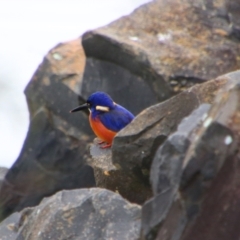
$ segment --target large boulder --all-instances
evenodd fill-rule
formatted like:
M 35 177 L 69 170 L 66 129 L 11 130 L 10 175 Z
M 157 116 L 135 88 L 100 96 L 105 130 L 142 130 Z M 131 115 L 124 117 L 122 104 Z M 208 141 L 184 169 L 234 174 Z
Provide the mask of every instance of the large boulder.
M 83 189 L 79 190 L 63 191 L 43 200 L 40 205 L 34 208 L 28 208 L 19 213 L 14 213 L 6 219 L 0 224 L 0 235 L 2 240 L 18 240 L 22 239 L 29 240 L 35 240 L 56 239 L 61 240 L 70 239 L 81 240 L 86 239 L 93 240 L 97 239 L 116 240 L 135 240 L 139 239 L 140 231 L 140 227 L 141 207 L 135 204 L 131 204 L 118 195 L 110 191 L 102 189 L 93 188 L 91 189 Z
M 9 170 L 3 181 L 0 193 L 0 220 L 14 211 L 19 211 L 25 207 L 37 205 L 43 197 L 51 195 L 60 190 L 95 186 L 95 181 L 92 168 L 85 163 L 89 155 L 88 150 L 88 144 L 93 138 L 92 132 L 89 126 L 87 114 L 83 112 L 78 115 L 70 115 L 69 110 L 78 104 L 78 90 L 85 62 L 85 57 L 79 39 L 74 41 L 59 45 L 52 49 L 44 59 L 25 90 L 26 95 L 30 112 L 30 126 L 21 152 L 17 160 Z M 84 100 L 79 99 L 80 102 Z
M 239 71 L 214 79 L 220 75 L 240 68 L 239 28 L 239 14 L 240 4 L 233 0 L 218 1 L 184 0 L 156 0 L 141 7 L 128 16 L 122 18 L 107 26 L 85 33 L 82 39 L 83 50 L 80 39 L 59 45 L 50 51 L 44 59 L 25 90 L 30 113 L 30 127 L 20 155 L 3 180 L 0 192 L 0 220 L 15 211 L 19 211 L 26 207 L 38 205 L 43 197 L 49 196 L 60 190 L 90 187 L 97 186 L 107 188 L 118 193 L 132 202 L 143 204 L 141 239 L 236 239 L 240 236 L 237 224 L 239 217 L 238 206 L 240 202 L 238 194 L 239 157 L 237 153 L 239 142 Z M 87 234 L 91 238 L 140 239 L 140 207 L 127 202 L 118 195 L 108 191 L 96 189 L 90 190 L 86 189 L 59 193 L 52 198 L 46 199 L 37 208 L 28 208 L 19 213 L 15 213 L 4 221 L 4 228 L 0 229 L 0 235 L 15 239 L 76 238 L 85 239 Z M 89 146 L 93 139 L 93 134 L 89 126 L 87 112 L 69 115 L 69 110 L 85 101 L 89 94 L 100 89 L 110 94 L 116 102 L 120 103 L 135 114 L 140 113 L 127 127 L 116 135 L 111 149 L 101 150 L 97 144 L 91 145 L 91 158 L 89 152 Z M 18 224 L 11 224 L 12 220 Z M 79 224 L 81 218 L 83 225 Z
M 232 201 L 240 203 L 240 197 L 234 192 L 239 183 L 233 183 L 232 175 L 238 174 L 238 167 L 233 171 L 233 164 L 237 162 L 237 146 L 239 145 L 240 99 L 240 71 L 217 78 L 217 81 L 227 82 L 219 91 L 211 107 L 207 105 L 202 105 L 188 117 L 182 121 L 175 133 L 171 134 L 157 151 L 151 167 L 151 180 L 154 197 L 145 203 L 143 207 L 143 216 L 142 221 L 143 235 L 147 239 L 173 239 L 230 239 L 237 239 L 240 235 L 238 228 L 227 223 L 240 218 L 239 211 L 235 211 L 237 204 L 231 205 Z M 229 193 L 220 201 L 219 196 L 223 191 L 222 187 Z M 225 205 L 230 206 L 224 210 Z M 208 230 L 203 230 L 207 227 Z
M 74 115 L 69 114 L 70 109 L 86 101 L 80 95 L 79 89 L 82 83 L 82 77 L 85 65 L 85 55 L 79 39 L 76 40 L 60 44 L 50 50 L 48 54 L 44 57 L 43 61 L 38 68 L 27 86 L 25 92 L 31 119 L 36 114 L 41 107 L 46 107 L 49 111 L 61 120 L 67 121 L 66 127 L 67 131 L 70 125 L 78 129 L 86 140 L 90 140 L 87 136 L 93 134 L 88 123 L 87 114 L 81 111 L 78 115 Z M 73 130 L 71 134 L 75 134 Z
M 170 1 L 156 0 L 142 6 L 129 15 L 121 18 L 106 26 L 85 33 L 82 38 L 82 42 L 87 59 L 81 90 L 82 96 L 86 97 L 97 89 L 105 91 L 114 96 L 114 100 L 127 107 L 135 114 L 153 104 L 168 98 L 173 94 L 194 85 L 238 69 L 240 67 L 239 56 L 240 52 L 238 43 L 233 36 L 237 36 L 239 25 L 237 8 L 240 4 L 235 1 L 221 1 L 214 5 L 206 1 L 196 0 Z
M 1 186 L 6 174 L 8 170 L 8 168 L 2 167 L 0 167 L 0 188 L 1 190 Z
M 188 214 L 189 223 L 186 227 L 182 239 L 217 239 L 221 240 L 228 239 L 239 239 L 240 233 L 237 222 L 240 218 L 239 206 L 240 202 L 240 197 L 238 191 L 240 182 L 237 176 L 240 174 L 238 165 L 239 165 L 240 124 L 240 70 L 226 75 L 222 77 L 228 80 L 228 83 L 221 89 L 214 102 L 203 123 L 198 140 L 193 142 L 190 149 L 184 160 L 182 179 L 180 183 L 180 189 L 183 195 L 187 212 L 191 207 L 195 205 L 195 212 L 190 211 L 191 215 Z
M 205 103 L 212 104 L 218 91 L 228 80 L 224 78 L 218 78 L 195 86 L 161 103 L 151 106 L 143 111 L 127 126 L 116 135 L 111 151 L 100 149 L 96 142 L 91 147 L 91 151 L 92 158 L 88 158 L 88 164 L 93 167 L 97 186 L 106 188 L 118 192 L 128 200 L 135 203 L 142 204 L 152 196 L 152 190 L 149 183 L 150 169 L 155 153 L 158 148 L 167 138 L 171 133 L 175 132 L 179 124 L 183 118 L 189 116 L 194 109 L 198 108 L 201 104 Z
M 101 149 L 97 143 L 99 140 L 95 140 L 90 149 L 91 156 L 88 160 L 88 164 L 93 168 L 96 182 L 96 186 L 108 189 L 118 193 L 125 198 L 131 202 L 139 204 L 142 204 L 148 199 L 152 196 L 152 191 L 149 184 L 148 180 L 143 181 L 138 175 L 130 171 L 126 171 L 126 169 L 122 169 L 119 165 L 113 163 L 112 152 L 110 149 Z M 128 166 L 127 162 L 125 166 Z

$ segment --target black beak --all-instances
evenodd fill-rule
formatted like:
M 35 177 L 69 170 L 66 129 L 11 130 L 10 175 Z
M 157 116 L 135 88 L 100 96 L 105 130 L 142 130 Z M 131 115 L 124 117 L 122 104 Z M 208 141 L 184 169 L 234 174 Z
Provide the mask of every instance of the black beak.
M 71 110 L 70 113 L 75 112 L 82 110 L 83 110 L 89 107 L 89 105 L 90 104 L 87 103 L 83 104 L 79 106 L 78 107 Z

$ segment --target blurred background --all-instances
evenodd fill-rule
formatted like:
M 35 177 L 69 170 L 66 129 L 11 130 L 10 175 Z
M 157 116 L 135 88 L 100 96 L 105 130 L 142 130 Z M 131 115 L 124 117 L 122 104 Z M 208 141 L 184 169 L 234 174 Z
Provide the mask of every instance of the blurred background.
M 130 14 L 134 9 L 151 0 L 87 0 L 50 0 L 46 1 L 38 0 L 0 0 L 0 102 L 0 166 L 10 167 L 18 157 L 28 129 L 29 119 L 27 105 L 23 91 L 40 63 L 49 50 L 59 43 L 74 39 L 82 35 L 85 31 L 106 25 L 124 15 Z

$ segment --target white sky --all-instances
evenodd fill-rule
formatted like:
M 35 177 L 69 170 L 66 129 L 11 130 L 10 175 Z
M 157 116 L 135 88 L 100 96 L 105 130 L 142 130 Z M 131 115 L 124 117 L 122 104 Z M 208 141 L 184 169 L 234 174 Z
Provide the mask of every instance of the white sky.
M 0 166 L 10 167 L 19 155 L 24 140 L 28 129 L 28 112 L 24 94 L 23 93 L 24 89 L 46 53 L 58 43 L 74 39 L 80 36 L 87 30 L 103 26 L 120 17 L 131 13 L 134 9 L 142 4 L 151 0 L 55 0 L 0 0 L 0 110 Z

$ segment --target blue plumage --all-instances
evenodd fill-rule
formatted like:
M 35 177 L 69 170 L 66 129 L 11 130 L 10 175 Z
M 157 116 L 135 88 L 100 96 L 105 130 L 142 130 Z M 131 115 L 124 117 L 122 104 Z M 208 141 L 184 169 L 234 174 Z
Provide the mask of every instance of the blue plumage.
M 89 117 L 90 124 L 94 132 L 102 141 L 108 143 L 104 146 L 101 146 L 101 148 L 106 148 L 111 147 L 113 139 L 118 132 L 133 120 L 134 115 L 126 109 L 120 105 L 116 104 L 109 95 L 103 92 L 94 92 L 88 99 L 86 103 L 70 111 L 74 112 L 82 110 L 89 107 L 91 113 Z
M 134 117 L 134 115 L 120 105 L 116 104 L 116 106 L 111 111 L 102 113 L 98 115 L 100 120 L 105 127 L 112 131 L 117 132 L 119 131 L 132 121 L 132 120 Z
M 117 104 L 113 102 L 112 98 L 107 94 L 103 92 L 95 92 L 89 97 L 87 101 L 90 105 L 90 109 L 92 114 L 92 118 L 95 119 L 97 116 L 99 119 L 105 127 L 112 131 L 117 132 L 119 131 L 132 121 L 134 117 L 134 115 L 126 109 L 120 105 Z M 96 110 L 96 106 L 100 106 L 108 107 L 110 111 L 106 112 Z

